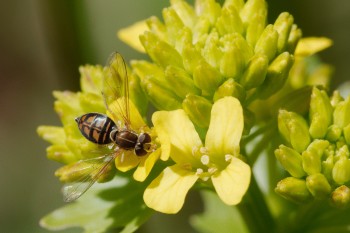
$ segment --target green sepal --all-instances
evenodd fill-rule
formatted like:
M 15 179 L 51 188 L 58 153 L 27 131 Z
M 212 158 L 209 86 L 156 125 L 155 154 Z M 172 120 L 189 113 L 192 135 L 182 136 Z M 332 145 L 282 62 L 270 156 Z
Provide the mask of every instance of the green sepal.
M 209 127 L 210 119 L 212 104 L 210 101 L 205 98 L 201 96 L 190 94 L 188 94 L 182 103 L 182 107 L 184 110 L 188 115 L 193 123 L 199 127 L 203 128 L 207 128 Z
M 265 28 L 267 19 L 267 12 L 265 11 L 259 11 L 259 12 L 253 15 L 253 16 L 246 26 L 246 39 L 248 44 L 253 48 L 255 47 L 257 42 L 259 39 Z
M 228 5 L 228 6 L 222 8 L 220 17 L 216 20 L 216 24 L 215 26 L 221 36 L 232 33 L 238 33 L 242 34 L 243 30 L 243 24 L 236 8 L 232 5 Z
M 246 65 L 253 55 L 253 51 L 250 46 L 249 46 L 241 35 L 237 33 L 233 33 L 225 36 L 220 39 L 223 47 L 223 53 L 219 65 L 220 73 L 227 78 L 234 78 L 236 81 L 242 74 Z
M 310 104 L 310 113 L 309 111 L 310 126 L 309 130 L 310 134 L 313 138 L 324 138 L 327 132 L 328 128 L 332 121 L 332 117 L 333 109 L 330 103 L 328 96 L 325 91 L 319 90 L 315 87 L 314 87 L 312 92 Z
M 212 67 L 217 68 L 221 67 L 220 66 L 220 62 L 222 58 L 223 54 L 223 52 L 221 48 L 222 44 L 219 39 L 219 35 L 217 31 L 213 30 L 214 31 L 210 32 L 205 41 L 204 47 L 203 48 L 201 52 L 207 63 L 208 62 Z
M 340 185 L 342 186 L 338 187 L 332 192 L 331 197 L 331 202 L 335 207 L 342 208 L 348 207 L 350 203 L 350 188 L 344 185 Z
M 312 195 L 317 199 L 324 199 L 328 197 L 332 190 L 332 189 L 327 179 L 323 174 L 318 173 L 308 176 L 306 179 L 306 185 Z
M 52 126 L 40 126 L 37 128 L 37 132 L 40 137 L 46 141 L 52 144 L 55 144 L 64 145 L 66 136 L 65 135 L 64 129 L 62 127 Z
M 183 63 L 181 55 L 170 45 L 156 36 L 157 35 L 151 32 L 147 31 L 144 34 L 140 35 L 140 40 L 148 54 L 152 59 L 153 61 L 159 65 L 164 68 L 169 65 L 172 65 L 178 67 L 183 67 Z
M 247 90 L 251 89 L 252 88 L 260 86 L 264 81 L 267 73 L 268 65 L 268 59 L 265 55 L 261 54 L 257 54 L 253 56 L 249 62 L 247 67 L 239 81 L 242 86 Z
M 278 33 L 278 39 L 277 48 L 277 52 L 280 53 L 284 52 L 287 48 L 288 44 L 288 41 L 291 30 L 294 20 L 293 16 L 286 12 L 284 12 L 279 15 L 274 24 L 274 28 Z
M 299 41 L 302 37 L 302 31 L 301 29 L 296 26 L 298 25 L 293 24 L 292 27 L 291 32 L 290 32 L 288 40 L 286 49 L 290 54 L 294 54 L 296 47 Z
M 327 130 L 326 139 L 331 142 L 335 142 L 339 140 L 342 134 L 342 130 L 339 126 L 335 125 L 330 125 L 332 126 L 329 126 Z
M 347 144 L 350 145 L 350 124 L 349 124 L 343 128 L 343 132 L 344 138 Z
M 194 24 L 196 16 L 196 15 L 192 6 L 189 5 L 186 1 L 180 0 L 170 0 L 171 6 L 175 11 L 177 14 L 181 19 L 184 25 L 190 28 L 192 28 Z
M 234 6 L 237 10 L 238 11 L 239 11 L 244 7 L 245 1 L 243 0 L 225 0 L 223 4 L 223 7 L 226 7 L 230 5 Z
M 98 95 L 94 93 L 78 93 L 79 102 L 83 112 L 87 113 L 90 112 L 94 112 L 105 113 L 106 111 L 106 107 L 103 101 L 102 96 L 101 94 Z
M 176 42 L 177 37 L 178 37 L 181 30 L 184 26 L 183 22 L 182 21 L 176 12 L 172 7 L 168 7 L 163 9 L 162 13 L 166 28 L 168 41 L 170 44 L 174 45 Z
M 350 95 L 346 100 L 339 102 L 336 106 L 334 110 L 333 117 L 333 122 L 341 128 L 343 128 L 349 124 L 350 124 Z
M 268 16 L 267 15 L 267 5 L 266 1 L 262 0 L 247 0 L 240 12 L 240 16 L 245 26 L 246 26 L 254 22 L 252 22 L 256 14 L 260 13 L 260 14 Z
M 189 73 L 193 73 L 196 68 L 199 64 L 199 62 L 203 60 L 203 58 L 199 51 L 197 51 L 195 47 L 192 44 L 188 44 L 183 47 L 182 55 L 184 64 L 185 71 L 186 69 Z
M 334 165 L 334 156 L 332 155 L 328 155 L 326 159 L 322 161 L 322 172 L 325 176 L 328 179 L 326 180 L 330 180 L 334 179 L 332 177 L 332 173 Z
M 56 99 L 57 99 L 54 103 L 54 108 L 57 114 L 58 114 L 63 125 L 67 124 L 71 124 L 75 117 L 82 115 L 84 112 L 81 107 L 79 102 L 78 93 L 75 93 L 67 91 L 62 92 L 58 91 L 54 91 L 53 94 Z
M 166 110 L 168 111 L 177 109 L 181 108 L 181 101 L 176 95 L 169 91 L 165 89 L 160 85 L 151 77 L 147 77 L 141 80 L 141 86 L 147 95 L 150 101 L 153 105 L 155 107 L 159 110 Z
M 274 59 L 272 63 L 269 65 L 266 77 L 263 84 L 258 87 L 257 90 L 257 96 L 262 99 L 266 99 L 267 98 L 273 94 L 278 91 L 284 86 L 285 82 L 288 77 L 290 69 L 292 66 L 294 62 L 294 57 L 287 52 L 284 52 Z
M 154 16 L 149 17 L 151 18 L 146 19 L 146 23 L 149 29 L 161 40 L 166 41 L 167 36 L 166 32 L 166 28 L 164 24 L 159 20 L 160 19 Z
M 244 102 L 246 97 L 246 93 L 244 88 L 238 83 L 236 82 L 231 78 L 227 80 L 220 86 L 219 86 L 215 93 L 213 98 L 214 102 L 221 98 L 225 97 L 226 96 L 232 96 L 240 100 L 240 102 Z
M 276 189 L 275 187 L 275 192 L 287 199 L 289 200 L 300 204 L 305 203 L 310 200 L 312 196 L 311 195 L 306 185 L 306 181 L 302 179 L 300 179 L 293 177 L 288 177 L 278 182 Z
M 268 25 L 264 30 L 256 44 L 254 50 L 256 54 L 263 54 L 268 57 L 269 61 L 272 61 L 275 57 L 277 52 L 278 38 L 278 32 L 274 29 L 273 25 Z
M 87 65 L 85 66 L 81 66 L 79 67 L 80 77 L 80 83 L 81 91 L 84 93 L 93 93 L 97 95 L 101 95 L 102 85 L 105 73 L 103 67 L 101 66 L 95 66 Z
M 77 159 L 76 155 L 71 152 L 66 145 L 56 144 L 55 144 L 46 148 L 47 158 L 54 161 L 65 164 L 68 164 L 77 161 Z
M 167 81 L 172 88 L 173 92 L 182 99 L 184 99 L 185 98 L 187 94 L 192 94 L 197 95 L 201 94 L 201 90 L 196 87 L 192 78 L 186 71 L 180 68 L 175 67 L 171 66 L 168 66 L 165 70 L 165 77 Z
M 350 181 L 350 160 L 346 158 L 342 158 L 335 162 L 332 173 L 333 177 L 333 179 L 336 183 L 341 185 L 349 181 Z
M 201 15 L 202 17 L 206 19 L 212 24 L 213 26 L 221 12 L 221 7 L 219 3 L 218 3 L 214 0 L 197 0 L 195 4 L 195 8 L 197 15 Z
M 308 146 L 307 150 L 302 153 L 302 162 L 304 171 L 309 175 L 315 174 L 317 173 L 321 173 L 322 167 L 322 157 L 325 151 L 329 145 L 329 142 L 325 140 L 315 140 Z
M 140 79 L 137 75 L 133 74 L 132 74 L 130 75 L 129 76 L 129 87 L 130 93 L 129 91 L 130 97 L 130 99 L 137 109 L 143 118 L 146 118 L 148 107 L 148 101 L 147 97 L 140 84 Z
M 203 60 L 199 62 L 199 63 L 193 72 L 193 80 L 195 84 L 198 88 L 202 89 L 204 95 L 212 96 L 217 88 L 222 83 L 223 79 L 223 78 L 220 73 L 206 62 Z
M 311 140 L 308 131 L 308 126 L 306 120 L 299 115 L 293 112 L 289 112 L 285 110 L 280 110 L 278 116 L 278 127 L 280 132 L 283 136 L 292 146 L 296 151 L 300 153 L 304 151 L 307 147 L 309 144 Z
M 288 171 L 293 177 L 300 178 L 306 175 L 306 174 L 303 169 L 302 164 L 302 156 L 296 151 L 290 148 L 283 145 L 280 145 L 278 149 L 275 150 L 275 155 L 278 161 L 279 161 L 286 171 Z

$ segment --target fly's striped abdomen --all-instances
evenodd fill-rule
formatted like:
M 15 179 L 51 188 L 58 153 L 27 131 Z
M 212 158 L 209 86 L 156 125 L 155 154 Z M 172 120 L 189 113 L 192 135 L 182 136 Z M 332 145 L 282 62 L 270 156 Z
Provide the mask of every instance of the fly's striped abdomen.
M 87 113 L 89 114 L 82 115 L 82 116 L 75 119 L 78 124 L 79 129 L 84 137 L 88 139 L 90 141 L 94 143 L 101 144 L 108 144 L 112 142 L 110 136 L 111 131 L 116 128 L 115 124 L 110 118 L 105 115 L 98 113 Z

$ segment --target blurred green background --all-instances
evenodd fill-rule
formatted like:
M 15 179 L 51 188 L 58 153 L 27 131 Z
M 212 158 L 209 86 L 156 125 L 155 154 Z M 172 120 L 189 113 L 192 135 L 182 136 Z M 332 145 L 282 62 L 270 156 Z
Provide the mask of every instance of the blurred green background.
M 168 1 L 154 0 L 150 1 L 130 0 L 106 0 L 102 1 L 90 0 L 62 0 L 58 1 L 30 0 L 14 0 L 0 2 L 0 109 L 0 232 L 8 233 L 32 233 L 49 232 L 39 227 L 38 222 L 42 216 L 63 204 L 60 192 L 60 184 L 53 174 L 60 165 L 45 158 L 46 143 L 36 135 L 36 127 L 42 124 L 59 125 L 59 121 L 53 110 L 53 98 L 51 94 L 53 90 L 68 90 L 77 91 L 79 87 L 78 66 L 82 64 L 105 64 L 107 58 L 110 53 L 117 50 L 128 60 L 138 58 L 146 58 L 125 45 L 116 38 L 116 32 L 119 28 L 127 26 L 138 20 L 154 15 L 160 16 L 161 9 L 168 5 Z M 334 47 L 321 53 L 322 59 L 335 67 L 333 88 L 343 81 L 349 80 L 350 68 L 350 1 L 346 0 L 331 1 L 325 0 L 291 1 L 269 0 L 269 22 L 273 22 L 281 11 L 287 11 L 293 14 L 296 22 L 303 31 L 304 36 L 327 36 L 334 40 Z M 194 232 L 185 221 L 198 207 L 184 209 L 181 217 L 158 215 L 142 228 L 140 232 L 175 232 Z M 194 206 L 198 205 L 197 196 L 190 199 Z

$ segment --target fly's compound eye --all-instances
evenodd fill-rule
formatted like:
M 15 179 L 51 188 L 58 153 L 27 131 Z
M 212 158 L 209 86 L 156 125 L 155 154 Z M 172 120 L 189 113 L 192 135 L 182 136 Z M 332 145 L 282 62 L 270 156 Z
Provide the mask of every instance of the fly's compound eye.
M 136 155 L 139 156 L 143 156 L 150 152 L 152 148 L 151 139 L 150 135 L 146 133 L 141 133 L 138 138 L 137 143 L 135 146 L 135 150 L 134 150 Z
M 151 138 L 149 134 L 145 133 L 141 133 L 138 138 L 138 143 L 142 144 L 146 143 L 150 143 L 151 142 Z

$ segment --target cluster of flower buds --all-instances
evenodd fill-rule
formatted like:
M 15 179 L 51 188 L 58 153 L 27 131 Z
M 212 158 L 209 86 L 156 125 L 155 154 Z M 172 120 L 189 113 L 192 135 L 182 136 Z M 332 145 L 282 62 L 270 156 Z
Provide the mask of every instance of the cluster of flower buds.
M 278 127 L 280 132 L 287 142 L 287 146 L 281 145 L 275 152 L 275 156 L 284 168 L 291 176 L 280 181 L 277 185 L 276 192 L 288 199 L 297 202 L 305 202 L 312 198 L 319 199 L 329 198 L 332 204 L 338 207 L 343 207 L 350 204 L 350 157 L 349 149 L 350 145 L 350 97 L 344 100 L 336 91 L 330 99 L 325 91 L 313 88 L 310 104 L 309 119 L 307 120 L 302 116 L 294 112 L 290 112 L 285 110 L 280 110 L 278 118 Z
M 301 36 L 301 31 L 293 22 L 293 17 L 288 13 L 281 13 L 273 24 L 267 24 L 267 8 L 265 0 L 226 0 L 222 6 L 214 0 L 196 0 L 194 8 L 182 0 L 171 0 L 171 6 L 163 10 L 164 23 L 156 17 L 152 17 L 143 22 L 122 30 L 119 34 L 122 39 L 139 50 L 145 50 L 153 62 L 143 61 L 132 61 L 132 70 L 139 77 L 141 86 L 154 106 L 160 110 L 171 110 L 183 108 L 197 126 L 205 128 L 209 127 L 209 113 L 213 102 L 225 96 L 232 96 L 240 100 L 244 107 L 247 99 L 267 98 L 280 89 L 284 84 L 294 60 L 293 54 L 296 46 Z M 132 34 L 139 38 L 142 44 L 135 45 Z

